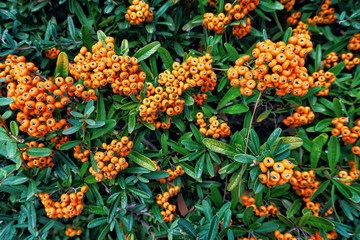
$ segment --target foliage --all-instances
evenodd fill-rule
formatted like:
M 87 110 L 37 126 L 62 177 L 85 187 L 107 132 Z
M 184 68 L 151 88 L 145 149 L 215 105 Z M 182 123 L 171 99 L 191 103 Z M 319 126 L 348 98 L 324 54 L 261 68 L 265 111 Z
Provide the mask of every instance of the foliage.
M 216 34 L 202 25 L 205 13 L 212 13 L 221 18 L 220 13 L 228 13 L 225 0 L 149 0 L 151 17 L 135 26 L 125 19 L 129 5 L 138 5 L 141 1 L 103 1 L 49 0 L 44 1 L 6 1 L 0 3 L 0 222 L 0 239 L 161 239 L 275 239 L 286 233 L 301 239 L 360 239 L 360 187 L 359 183 L 360 129 L 360 69 L 356 35 L 360 33 L 360 5 L 358 1 L 330 0 L 331 7 L 325 9 L 323 0 L 298 1 L 290 8 L 290 1 L 259 0 L 241 19 L 234 17 Z M 292 74 L 304 73 L 309 86 L 303 94 L 284 93 L 281 84 L 268 84 L 266 89 L 249 87 L 246 73 L 230 77 L 231 69 L 257 71 L 257 50 L 261 44 L 299 46 L 302 38 L 308 39 L 310 52 L 295 53 L 304 59 L 302 69 L 291 68 Z M 23 62 L 32 63 L 25 75 L 51 85 L 40 93 L 55 98 L 49 118 L 42 118 L 45 110 L 28 108 L 18 87 L 22 82 Z M 95 85 L 95 74 L 110 74 L 110 68 L 119 79 L 122 72 L 137 79 L 134 91 L 128 93 L 117 79 L 107 78 Z M 90 66 L 90 59 L 95 53 L 101 55 L 105 48 L 111 55 L 124 60 L 128 65 L 118 72 L 113 63 L 102 62 L 94 58 L 94 67 Z M 326 9 L 335 11 L 327 24 L 307 25 L 309 17 L 314 22 L 316 16 L 327 17 Z M 192 61 L 210 64 L 202 77 L 198 76 L 203 67 L 190 68 Z M 246 33 L 240 40 L 233 34 L 233 26 L 238 32 L 246 25 Z M 162 96 L 161 105 L 157 104 L 156 91 L 169 93 Z M 263 78 L 251 75 L 252 84 L 263 82 Z M 77 201 L 69 200 L 73 193 L 80 194 Z M 146 99 L 156 105 L 151 112 Z M 30 128 L 32 123 L 37 124 L 35 134 Z M 180 66 L 184 71 L 183 83 L 180 77 Z M 319 83 L 325 75 L 329 84 Z M 269 73 L 276 74 L 277 70 L 269 66 Z M 91 57 L 86 60 L 78 60 L 87 54 Z M 44 131 L 37 126 L 51 126 Z M 66 210 L 69 206 L 75 207 L 76 211 Z M 170 81 L 172 74 L 179 82 Z M 236 1 L 230 3 L 235 10 Z M 266 60 L 264 66 L 273 64 Z

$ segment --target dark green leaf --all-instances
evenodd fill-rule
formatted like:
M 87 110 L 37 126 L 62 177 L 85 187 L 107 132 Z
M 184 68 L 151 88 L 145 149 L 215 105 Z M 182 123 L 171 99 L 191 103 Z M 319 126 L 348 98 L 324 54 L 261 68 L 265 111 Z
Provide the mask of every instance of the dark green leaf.
M 146 59 L 156 52 L 161 45 L 160 46 L 160 42 L 156 41 L 155 41 L 143 47 L 137 51 L 134 55 L 138 60 L 140 62 Z
M 158 50 L 159 55 L 162 60 L 163 63 L 166 69 L 172 69 L 173 59 L 171 55 L 167 49 L 163 47 L 159 47 Z
M 218 140 L 213 139 L 209 138 L 204 138 L 202 142 L 208 149 L 214 152 L 219 153 L 232 157 L 236 155 L 236 149 L 230 145 L 225 143 Z
M 189 223 L 186 219 L 182 218 L 180 218 L 178 222 L 178 225 L 181 230 L 185 233 L 187 238 L 194 239 L 196 238 L 196 231 L 193 225 L 194 224 Z
M 50 155 L 51 153 L 51 149 L 47 148 L 31 147 L 26 150 L 27 154 L 34 157 L 45 157 Z
M 151 171 L 155 171 L 156 169 L 156 164 L 149 158 L 135 151 L 132 151 L 129 156 L 128 156 L 130 160 L 131 160 L 137 164 Z

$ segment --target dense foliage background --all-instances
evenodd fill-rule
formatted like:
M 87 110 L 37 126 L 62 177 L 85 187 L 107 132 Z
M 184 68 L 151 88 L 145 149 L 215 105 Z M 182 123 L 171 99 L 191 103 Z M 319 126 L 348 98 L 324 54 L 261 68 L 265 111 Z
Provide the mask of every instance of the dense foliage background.
M 141 1 L 77 1 L 73 0 L 15 1 L 0 2 L 0 239 L 63 239 L 73 237 L 79 239 L 360 239 L 360 187 L 359 183 L 360 129 L 360 69 L 359 65 L 360 33 L 360 1 L 245 0 L 230 2 L 222 0 L 153 0 L 146 3 Z

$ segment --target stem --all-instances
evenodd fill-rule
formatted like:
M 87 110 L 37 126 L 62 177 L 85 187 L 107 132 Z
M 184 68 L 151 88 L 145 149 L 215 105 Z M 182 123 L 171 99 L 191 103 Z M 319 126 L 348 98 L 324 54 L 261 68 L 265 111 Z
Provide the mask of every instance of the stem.
M 252 125 L 255 114 L 256 111 L 261 97 L 261 92 L 260 92 L 258 97 L 255 103 L 254 109 L 250 120 L 250 125 L 247 133 L 246 140 L 246 144 L 244 152 L 246 154 L 248 146 L 248 144 L 250 136 L 250 132 Z
M 248 144 L 250 136 L 250 131 L 252 127 L 253 120 L 261 97 L 261 92 L 260 92 L 257 99 L 255 103 L 254 109 L 250 120 L 250 123 L 246 138 L 246 145 L 244 150 L 244 154 L 246 154 L 248 146 Z M 242 193 L 241 195 L 241 190 L 242 176 L 245 171 L 245 166 L 246 166 L 243 162 L 240 173 L 241 177 L 239 183 L 238 196 L 240 200 Z

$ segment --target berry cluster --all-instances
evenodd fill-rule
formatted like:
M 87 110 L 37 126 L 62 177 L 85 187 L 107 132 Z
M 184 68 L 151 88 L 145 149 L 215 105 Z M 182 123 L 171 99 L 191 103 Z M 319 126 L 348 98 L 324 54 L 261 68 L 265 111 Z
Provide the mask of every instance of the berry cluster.
M 287 20 L 288 25 L 292 26 L 297 24 L 299 19 L 300 18 L 302 13 L 298 11 L 293 13 L 287 18 L 286 22 Z
M 286 117 L 283 121 L 284 124 L 288 126 L 299 127 L 297 126 L 305 125 L 310 123 L 315 119 L 315 115 L 309 106 L 298 106 L 295 111 L 291 116 Z
M 270 157 L 266 157 L 259 165 L 261 173 L 258 178 L 261 183 L 266 185 L 269 188 L 273 188 L 277 185 L 281 185 L 286 183 L 289 182 L 293 175 L 293 170 L 294 166 L 293 162 L 287 159 L 283 159 L 282 161 L 277 162 L 276 163 L 274 159 Z
M 336 230 L 331 230 L 330 232 L 326 233 L 326 238 L 329 240 L 334 240 L 338 238 L 338 234 L 337 234 Z M 316 231 L 318 232 L 315 232 L 315 235 L 308 238 L 306 239 L 309 240 L 324 240 L 324 238 L 320 236 L 320 232 Z
M 356 51 L 360 50 L 360 33 L 357 33 L 353 35 L 349 41 L 348 46 L 347 44 L 347 49 L 350 50 Z
M 320 70 L 316 72 L 315 71 L 312 75 L 313 81 L 313 86 L 319 86 L 324 87 L 326 88 L 320 91 L 315 94 L 317 96 L 328 96 L 329 92 L 329 89 L 331 85 L 336 79 L 335 75 L 331 72 L 326 71 L 326 73 L 324 70 Z
M 251 11 L 255 10 L 256 6 L 259 4 L 259 0 L 251 0 L 247 1 L 240 1 L 233 5 L 230 3 L 225 4 L 224 7 L 226 14 L 222 12 L 216 15 L 212 13 L 205 13 L 204 18 L 201 24 L 209 30 L 214 30 L 218 35 L 224 32 L 226 26 L 233 20 L 237 21 L 245 18 L 246 14 L 247 14 Z M 240 39 L 247 35 L 250 31 L 252 27 L 251 28 L 251 23 L 250 18 L 247 18 L 244 26 L 241 22 L 237 25 L 233 26 L 232 31 L 235 37 Z
M 16 117 L 16 118 L 20 125 L 19 129 L 27 133 L 31 136 L 39 138 L 44 136 L 50 131 L 57 131 L 68 125 L 65 119 L 57 121 L 53 118 L 53 112 L 57 109 L 61 109 L 66 105 L 70 103 L 70 99 L 66 94 L 66 88 L 61 85 L 55 79 L 54 82 L 51 78 L 47 79 L 39 74 L 39 69 L 31 62 L 26 62 L 25 56 L 8 55 L 4 63 L 0 63 L 0 78 L 4 77 L 7 91 L 7 97 L 11 98 L 15 101 L 9 105 L 12 111 L 19 110 Z
M 226 122 L 220 122 L 216 116 L 213 116 L 209 118 L 208 123 L 204 120 L 204 116 L 202 112 L 198 112 L 196 115 L 196 124 L 199 125 L 199 132 L 206 136 L 209 136 L 216 139 L 222 137 L 230 136 L 231 133 L 230 128 Z
M 331 3 L 332 4 L 331 0 L 325 0 L 324 4 L 321 5 L 320 10 L 313 18 L 308 18 L 307 20 L 309 24 L 316 25 L 330 24 L 334 22 L 336 19 L 335 13 L 335 9 L 330 7 Z
M 70 136 L 68 135 L 64 135 L 66 136 L 56 136 L 50 139 L 50 141 L 52 144 L 56 144 L 54 145 L 55 149 L 59 150 L 60 146 L 65 143 L 69 141 L 70 141 Z
M 123 136 L 120 141 L 116 140 L 117 139 L 112 140 L 110 144 L 103 143 L 101 148 L 106 151 L 97 151 L 94 156 L 94 160 L 95 160 L 97 164 L 96 166 L 97 170 L 92 167 L 88 168 L 90 173 L 95 176 L 96 181 L 100 182 L 103 181 L 104 177 L 107 179 L 112 179 L 116 177 L 119 171 L 124 170 L 128 167 L 128 163 L 125 158 L 125 157 L 129 155 L 133 147 L 133 141 L 129 140 L 128 136 Z
M 250 207 L 250 206 L 254 208 L 253 210 L 255 215 L 258 216 L 262 216 L 267 215 L 267 217 L 275 216 L 276 214 L 279 210 L 276 206 L 271 204 L 267 206 L 262 205 L 259 207 L 257 207 L 255 198 L 247 196 L 248 195 L 242 195 L 241 198 L 242 203 L 246 206 L 246 208 Z
M 214 15 L 213 13 L 205 13 L 204 15 L 204 19 L 202 22 L 202 26 L 206 27 L 209 31 L 213 30 L 218 34 L 220 34 L 224 32 L 225 26 L 229 24 L 231 20 L 230 18 L 223 13 L 219 13 L 218 15 Z
M 170 123 L 171 117 L 175 115 L 180 114 L 183 110 L 185 103 L 184 99 L 180 99 L 181 94 L 183 90 L 183 83 L 182 86 L 174 87 L 170 86 L 165 88 L 161 86 L 155 87 L 152 83 L 148 82 L 146 86 L 146 97 L 142 101 L 139 107 L 139 115 L 141 120 L 153 125 L 157 128 L 161 128 L 165 129 L 170 127 Z M 159 75 L 159 81 L 165 81 L 164 78 L 168 78 L 170 76 L 171 80 L 173 78 L 169 71 L 165 71 Z M 168 122 L 157 121 L 161 113 L 169 117 Z
M 337 65 L 339 60 L 339 58 L 338 54 L 334 52 L 330 52 L 327 56 L 326 54 L 325 60 L 324 58 L 323 63 L 326 68 L 330 68 Z
M 52 157 L 54 154 L 53 150 L 52 150 L 50 155 L 46 157 L 36 157 L 28 155 L 26 151 L 27 148 L 25 148 L 21 155 L 23 160 L 26 162 L 27 166 L 31 168 L 35 167 L 42 168 L 48 167 L 52 167 L 54 166 L 54 162 L 52 161 Z M 32 141 L 28 143 L 26 143 L 26 144 L 28 148 L 36 147 L 41 148 L 45 147 L 45 144 L 43 143 L 39 143 L 36 141 Z
M 290 37 L 287 45 L 284 41 L 275 43 L 270 40 L 258 42 L 252 52 L 252 59 L 249 55 L 245 55 L 236 60 L 234 67 L 230 67 L 227 73 L 231 86 L 236 87 L 240 85 L 240 91 L 242 95 L 251 96 L 255 87 L 261 92 L 265 91 L 268 88 L 275 88 L 277 95 L 282 96 L 289 94 L 297 96 L 303 96 L 308 92 L 308 88 L 313 85 L 312 79 L 309 75 L 306 67 L 304 67 L 305 63 L 305 58 L 312 49 L 312 43 L 309 35 L 303 34 L 298 34 Z
M 319 216 L 319 215 L 321 211 L 321 204 L 319 202 L 307 201 L 306 204 L 306 208 L 311 210 L 314 216 Z M 332 207 L 331 207 L 329 208 L 328 208 L 326 212 L 323 214 L 326 216 L 331 215 L 333 212 L 334 211 Z
M 194 100 L 195 104 L 199 105 L 199 106 L 203 105 L 204 101 L 205 103 L 207 99 L 207 94 L 203 93 L 196 93 L 198 94 L 193 94 L 192 96 Z
M 295 5 L 296 0 L 280 0 L 280 3 L 285 6 L 283 7 L 289 12 L 293 9 L 294 3 Z
M 296 170 L 293 174 L 294 175 L 290 178 L 289 182 L 291 185 L 293 190 L 295 190 L 296 194 L 303 197 L 303 201 L 305 202 L 309 202 L 310 200 L 311 195 L 316 191 L 320 184 L 320 182 L 316 180 L 316 174 L 314 170 L 304 171 L 300 171 Z
M 154 14 L 152 10 L 150 9 L 149 4 L 142 0 L 133 0 L 131 5 L 129 6 L 125 15 L 125 19 L 132 25 L 138 25 L 146 21 L 146 22 L 150 22 L 153 20 Z
M 340 170 L 338 173 L 339 181 L 347 185 L 350 185 L 352 181 L 354 181 L 358 179 L 360 174 L 360 170 L 358 169 L 357 169 L 355 161 L 349 161 L 348 164 L 350 166 L 350 170 L 348 171 L 344 170 Z
M 144 87 L 144 83 L 146 76 L 145 72 L 142 71 L 136 58 L 128 56 L 120 56 L 115 53 L 114 48 L 114 38 L 109 36 L 105 38 L 105 44 L 101 41 L 99 41 L 92 46 L 91 52 L 90 53 L 86 47 L 81 47 L 79 54 L 74 59 L 74 63 L 70 65 L 70 73 L 77 79 L 81 79 L 84 84 L 78 83 L 76 86 L 76 90 L 80 92 L 84 100 L 97 99 L 94 89 L 110 84 L 114 93 L 121 95 L 128 96 L 132 94 L 139 98 L 139 93 Z M 88 93 L 88 99 L 84 99 L 83 92 L 85 88 L 89 88 Z
M 256 238 L 255 236 L 252 236 L 248 237 L 238 237 L 235 239 L 240 240 L 264 240 L 261 238 Z
M 180 190 L 180 187 L 178 186 L 174 186 L 176 187 L 172 187 L 167 191 L 162 194 L 157 194 L 156 199 L 156 203 L 164 209 L 161 212 L 164 222 L 172 222 L 174 219 L 174 213 L 176 210 L 176 205 L 172 204 L 169 203 L 169 198 L 170 198 L 178 194 Z
M 279 230 L 275 230 L 274 233 L 275 238 L 278 240 L 295 240 L 299 239 L 289 232 L 283 233 L 282 234 Z M 310 240 L 324 240 L 324 238 L 320 236 L 320 234 L 317 230 L 314 235 L 307 238 L 305 239 Z M 332 239 L 337 239 L 337 232 L 334 230 L 333 230 L 326 234 L 327 239 L 331 240 Z
M 308 29 L 308 25 L 301 21 L 299 21 L 297 26 L 295 28 L 294 27 L 292 32 L 294 36 L 298 36 L 300 34 L 304 34 L 310 36 L 311 34 L 311 33 Z
M 178 177 L 178 176 L 182 176 L 185 172 L 181 166 L 179 165 L 177 166 L 176 166 L 175 170 L 170 169 L 170 168 L 165 171 L 170 174 L 169 175 L 167 178 L 161 178 L 157 180 L 161 183 L 166 183 L 167 181 L 171 181 Z M 160 170 L 160 168 L 161 167 L 157 166 L 158 170 Z
M 65 235 L 69 237 L 81 236 L 80 235 L 82 234 L 82 230 L 80 229 L 76 229 L 72 226 L 70 225 L 66 228 L 65 233 Z
M 179 62 L 174 62 L 172 66 L 173 70 L 166 70 L 158 75 L 158 86 L 156 87 L 151 83 L 147 83 L 146 90 L 146 95 L 139 107 L 139 115 L 142 121 L 146 121 L 147 123 L 152 124 L 157 128 L 161 128 L 165 129 L 170 127 L 172 116 L 182 113 L 185 104 L 184 100 L 180 98 L 184 91 L 190 88 L 193 89 L 198 88 L 203 93 L 211 91 L 215 88 L 217 81 L 216 75 L 212 68 L 212 63 L 213 61 L 211 55 L 207 54 L 205 56 L 195 57 L 190 56 L 186 61 L 180 64 Z M 164 116 L 167 121 L 158 121 L 161 115 Z
M 274 233 L 275 238 L 278 240 L 297 240 L 297 238 L 289 232 L 283 233 L 282 234 L 279 230 L 275 230 Z
M 332 125 L 333 123 L 334 127 L 331 131 L 332 135 L 335 136 L 341 136 L 342 140 L 345 144 L 353 144 L 356 142 L 360 135 L 360 119 L 356 120 L 355 125 L 350 129 L 348 125 L 348 121 L 346 117 L 341 117 L 337 118 L 332 119 Z
M 246 36 L 251 30 L 252 29 L 251 20 L 252 19 L 248 18 L 247 17 L 245 25 L 243 25 L 240 23 L 239 25 L 233 26 L 232 30 L 232 34 L 237 38 L 240 39 Z
M 46 214 L 50 218 L 72 218 L 80 214 L 84 208 L 83 203 L 84 196 L 87 191 L 88 187 L 89 186 L 85 185 L 81 187 L 79 192 L 67 194 L 67 193 L 62 194 L 60 198 L 60 202 L 56 201 L 53 201 L 48 193 L 40 193 L 39 196 L 43 205 L 44 205 Z
M 81 144 L 77 145 L 73 148 L 74 150 L 74 157 L 84 163 L 85 161 L 86 163 L 89 159 L 90 154 L 90 150 L 88 149 L 83 149 L 81 145 L 79 145 Z
M 347 52 L 349 53 L 345 53 L 341 54 L 341 58 L 344 62 L 345 64 L 345 68 L 348 70 L 350 70 L 355 67 L 360 63 L 360 59 L 359 57 L 355 57 L 353 53 L 351 52 Z
M 60 50 L 54 47 L 53 48 L 45 50 L 45 57 L 54 60 L 52 59 L 56 59 L 60 52 Z

